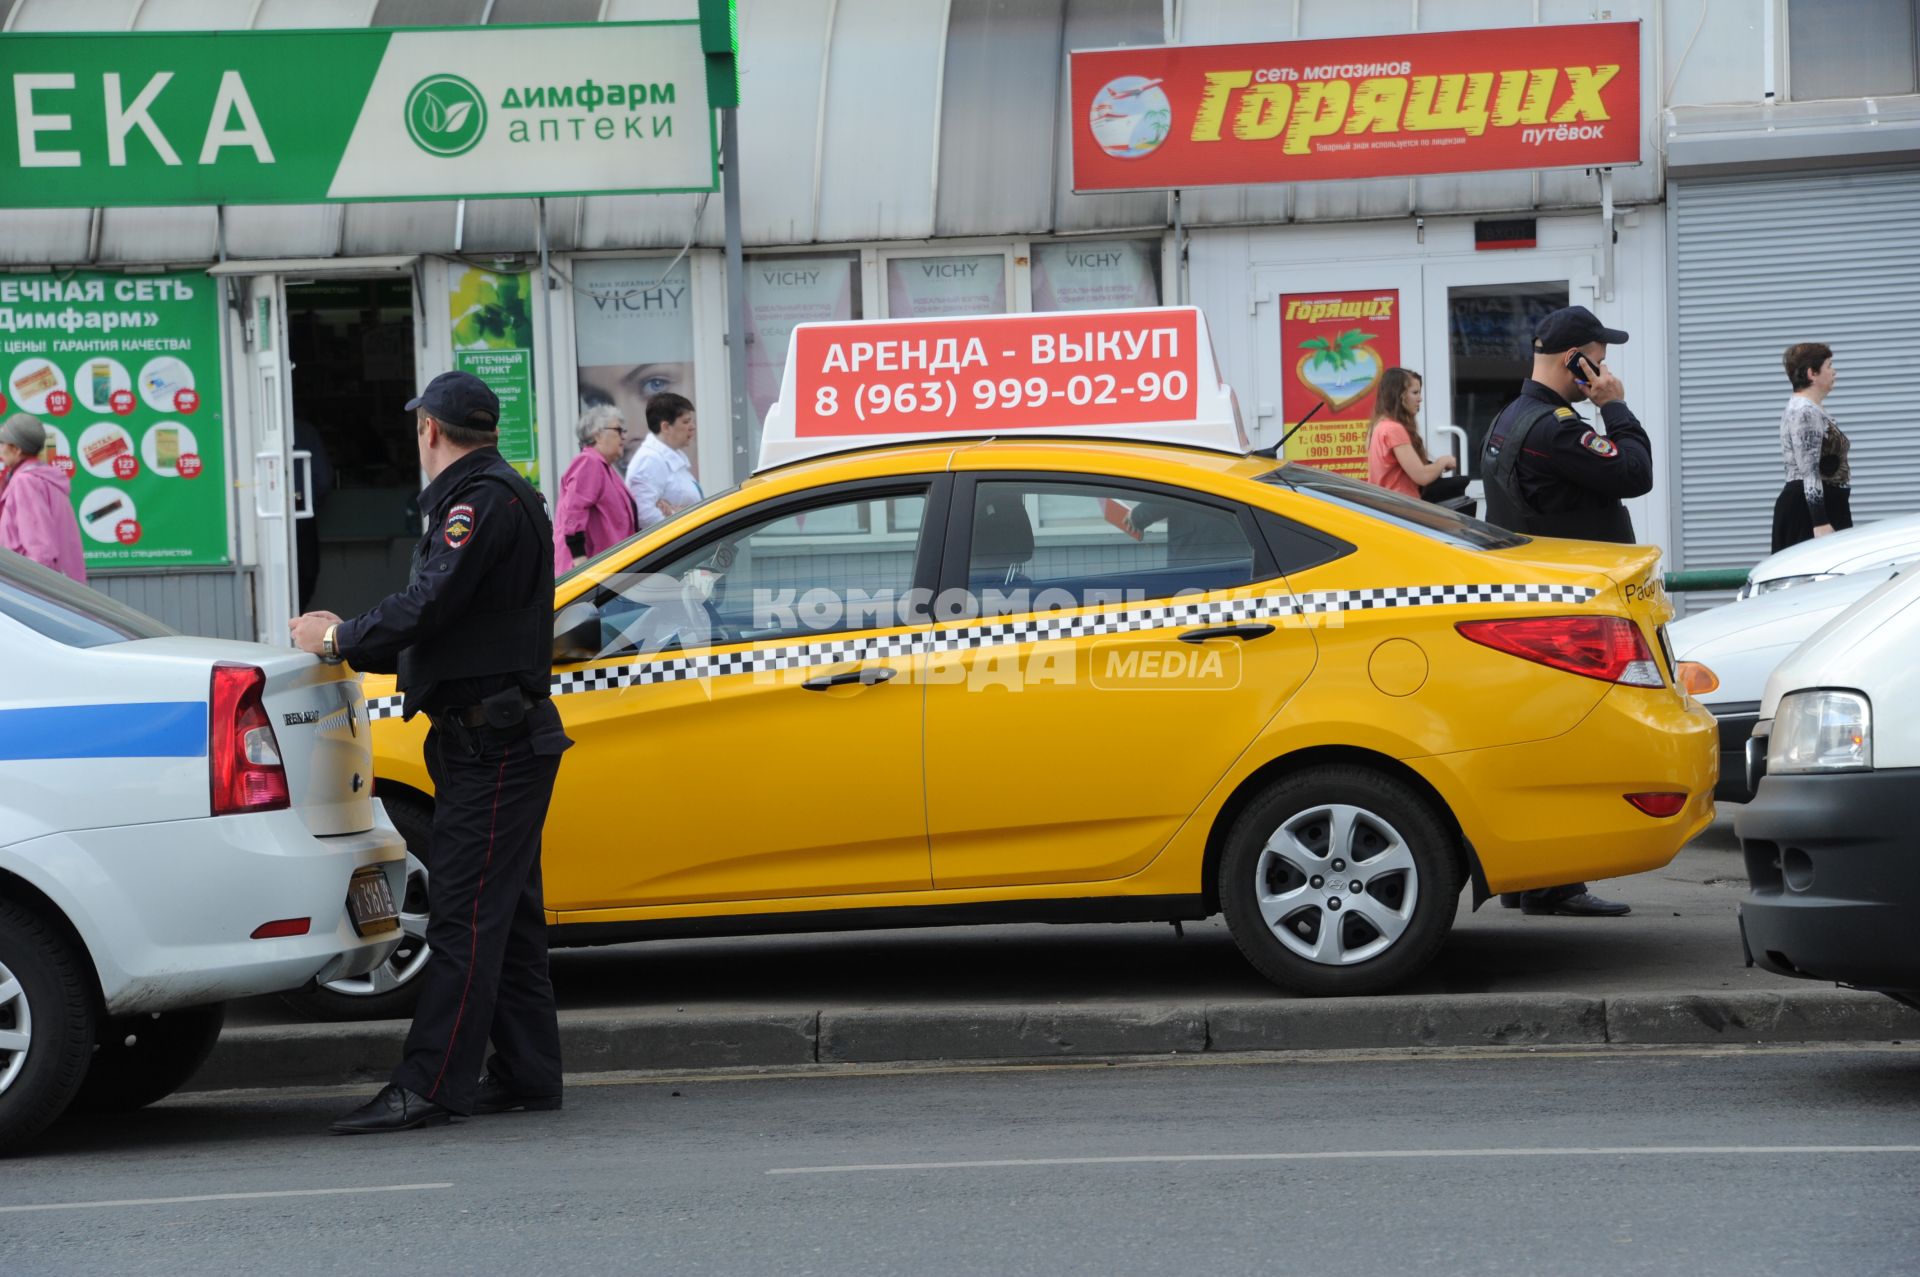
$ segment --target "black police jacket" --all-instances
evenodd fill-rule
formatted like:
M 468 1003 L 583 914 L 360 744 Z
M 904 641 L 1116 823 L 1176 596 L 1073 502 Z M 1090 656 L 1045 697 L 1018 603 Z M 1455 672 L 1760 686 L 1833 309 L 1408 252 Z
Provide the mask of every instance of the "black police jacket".
M 1623 499 L 1647 494 L 1653 483 L 1651 446 L 1646 432 L 1624 401 L 1609 402 L 1600 409 L 1607 433 L 1597 433 L 1561 395 L 1533 379 L 1524 380 L 1519 396 L 1501 411 L 1488 432 L 1481 456 L 1490 523 L 1531 535 L 1632 543 L 1637 539 Z M 1502 453 L 1517 444 L 1520 452 L 1502 459 Z
M 414 549 L 409 586 L 338 627 L 336 646 L 358 670 L 397 673 L 405 716 L 463 708 L 517 684 L 532 697 L 546 697 L 550 680 L 554 575 L 551 527 L 542 497 L 493 449 L 471 451 L 448 466 L 420 495 L 427 530 Z

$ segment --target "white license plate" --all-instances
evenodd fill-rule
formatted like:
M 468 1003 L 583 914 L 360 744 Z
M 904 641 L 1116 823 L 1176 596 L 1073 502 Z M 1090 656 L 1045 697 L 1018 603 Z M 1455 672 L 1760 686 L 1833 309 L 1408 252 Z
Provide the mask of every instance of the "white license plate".
M 357 870 L 350 881 L 347 903 L 350 919 L 358 935 L 364 937 L 399 929 L 398 912 L 385 871 L 375 868 Z

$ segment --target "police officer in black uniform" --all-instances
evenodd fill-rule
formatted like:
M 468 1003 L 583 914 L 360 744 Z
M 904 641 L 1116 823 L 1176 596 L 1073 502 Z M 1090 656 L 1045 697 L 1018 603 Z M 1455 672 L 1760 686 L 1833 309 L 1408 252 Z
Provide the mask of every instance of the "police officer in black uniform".
M 539 841 L 566 738 L 549 695 L 554 580 L 551 527 L 543 498 L 498 453 L 498 398 L 478 377 L 459 371 L 439 375 L 407 408 L 415 412 L 418 451 L 429 483 L 419 498 L 428 529 L 414 550 L 409 586 L 352 620 L 312 612 L 290 623 L 295 645 L 368 672 L 396 672 L 406 719 L 425 712 L 431 722 L 424 755 L 436 789 L 431 868 L 430 953 L 402 1063 L 376 1098 L 331 1124 L 335 1134 L 378 1133 L 445 1123 L 453 1116 L 560 1107 L 562 1085 L 557 1014 L 549 978 Z M 481 1069 L 489 1039 L 496 1053 Z
M 1577 306 L 1554 311 L 1540 320 L 1534 332 L 1532 374 L 1490 427 L 1481 456 L 1489 521 L 1512 531 L 1541 536 L 1633 543 L 1636 538 L 1623 499 L 1645 495 L 1652 487 L 1652 457 L 1648 435 L 1624 401 L 1623 384 L 1605 366 L 1606 346 L 1626 343 L 1629 334 L 1605 327 L 1590 310 Z M 1631 912 L 1626 904 L 1601 899 L 1579 883 L 1502 896 L 1503 903 L 1528 913 L 1576 916 L 1620 916 Z M 1599 407 L 1604 432 L 1582 418 L 1572 404 L 1585 400 Z

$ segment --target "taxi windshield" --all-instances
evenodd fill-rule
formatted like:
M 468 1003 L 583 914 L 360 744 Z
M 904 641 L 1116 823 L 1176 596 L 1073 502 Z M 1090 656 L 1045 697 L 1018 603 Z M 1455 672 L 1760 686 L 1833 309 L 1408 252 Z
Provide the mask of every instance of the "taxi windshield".
M 1286 463 L 1261 477 L 1262 482 L 1272 483 L 1343 508 L 1355 510 L 1403 528 L 1454 545 L 1481 550 L 1508 549 L 1528 543 L 1530 539 L 1440 505 L 1413 499 L 1392 491 L 1299 463 Z
M 665 519 L 634 535 L 610 546 L 589 558 L 575 560 L 571 568 L 557 575 L 556 582 L 564 581 L 588 566 L 598 563 L 629 545 L 639 536 L 670 525 L 681 520 L 692 511 L 698 510 L 717 499 L 737 491 L 737 485 L 702 496 L 701 500 L 679 510 Z

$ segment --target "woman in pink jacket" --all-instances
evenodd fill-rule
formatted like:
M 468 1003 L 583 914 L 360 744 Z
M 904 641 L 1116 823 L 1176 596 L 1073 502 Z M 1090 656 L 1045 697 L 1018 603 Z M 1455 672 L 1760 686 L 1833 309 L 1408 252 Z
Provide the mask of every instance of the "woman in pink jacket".
M 576 561 L 588 558 L 633 535 L 637 528 L 636 512 L 628 489 L 615 465 L 624 448 L 624 422 L 616 408 L 598 404 L 582 414 L 577 431 L 583 449 L 564 473 L 554 525 L 555 573 L 567 572 Z
M 0 463 L 6 466 L 5 486 L 0 488 L 0 546 L 61 572 L 81 584 L 86 580 L 78 522 L 71 502 L 69 478 L 62 471 L 40 460 L 46 437 L 42 422 L 28 414 L 17 414 L 0 423 Z

